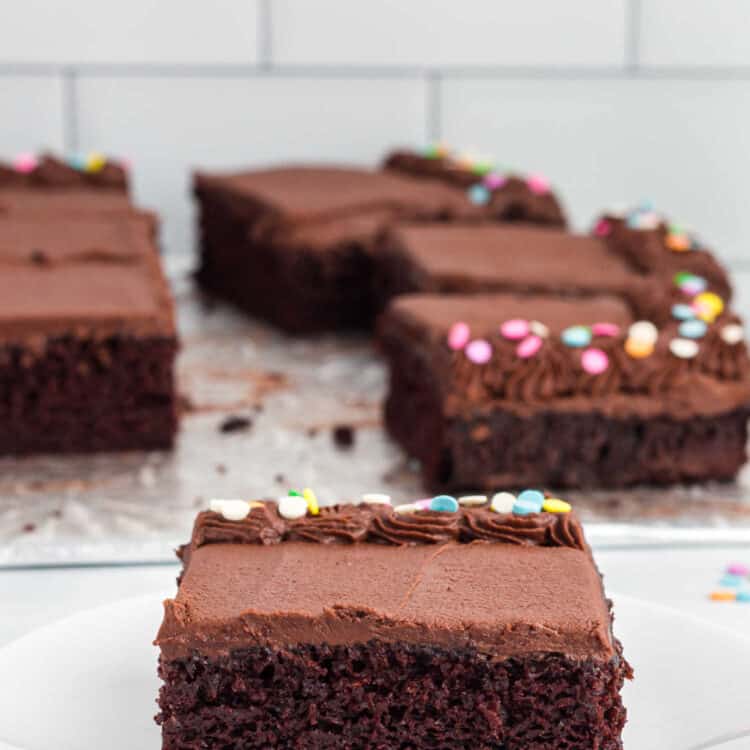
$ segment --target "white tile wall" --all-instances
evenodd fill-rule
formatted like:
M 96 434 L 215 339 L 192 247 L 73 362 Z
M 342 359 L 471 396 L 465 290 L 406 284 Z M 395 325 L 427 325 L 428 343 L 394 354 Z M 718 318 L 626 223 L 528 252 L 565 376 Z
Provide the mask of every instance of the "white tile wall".
M 334 160 L 372 164 L 380 157 L 384 143 L 424 142 L 425 101 L 420 80 L 369 79 L 365 82 L 345 78 L 317 80 L 290 77 L 222 78 L 138 78 L 82 77 L 78 90 L 80 141 L 81 150 L 97 149 L 127 155 L 133 160 L 133 172 L 138 199 L 163 213 L 166 245 L 171 250 L 183 250 L 191 247 L 191 208 L 188 195 L 190 171 L 196 167 L 225 169 L 290 160 Z
M 40 62 L 58 64 L 99 63 L 249 63 L 256 62 L 258 31 L 257 0 L 127 0 L 2 0 L 5 7 L 0 25 L 0 62 Z
M 626 0 L 568 0 L 564 2 L 545 0 L 407 0 L 314 0 L 275 0 L 273 7 L 273 58 L 281 63 L 302 64 L 408 65 L 413 66 L 458 65 L 622 65 L 624 58 Z

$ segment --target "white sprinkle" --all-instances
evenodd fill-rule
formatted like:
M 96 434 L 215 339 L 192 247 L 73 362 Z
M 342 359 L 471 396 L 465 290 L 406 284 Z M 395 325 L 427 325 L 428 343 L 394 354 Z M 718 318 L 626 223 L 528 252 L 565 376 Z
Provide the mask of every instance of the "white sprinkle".
M 532 320 L 529 324 L 530 331 L 537 336 L 541 338 L 547 338 L 549 335 L 549 328 L 544 324 L 536 320 Z
M 239 521 L 246 518 L 250 511 L 250 506 L 248 502 L 243 500 L 224 500 L 220 512 L 223 517 L 227 520 L 234 521 Z
M 638 341 L 652 344 L 655 343 L 658 337 L 658 330 L 652 322 L 648 321 L 639 321 L 632 324 L 629 329 L 628 332 L 629 337 Z
M 629 212 L 629 208 L 628 204 L 623 202 L 618 203 L 614 204 L 607 209 L 605 213 L 609 217 L 622 219 L 627 216 Z
M 308 506 L 307 501 L 304 497 L 296 496 L 284 496 L 278 500 L 278 512 L 281 517 L 290 520 L 298 519 L 304 517 L 308 511 Z
M 695 357 L 699 351 L 699 347 L 697 342 L 693 340 L 682 338 L 673 338 L 669 344 L 669 348 L 672 354 L 678 358 L 687 359 Z
M 499 492 L 493 496 L 491 504 L 491 510 L 497 513 L 512 513 L 516 498 L 512 493 L 506 492 Z
M 372 504 L 391 505 L 391 496 L 386 494 L 376 493 L 369 493 L 362 495 L 361 502 L 368 504 Z
M 728 344 L 735 345 L 741 342 L 744 337 L 744 330 L 742 325 L 734 323 L 728 324 L 723 327 L 720 334 L 723 341 Z
M 231 499 L 211 499 L 209 502 L 209 509 L 213 512 L 222 513 L 223 508 L 226 503 L 241 502 L 241 500 Z
M 488 500 L 487 496 L 483 495 L 471 495 L 467 496 L 463 496 L 458 498 L 459 505 L 467 507 L 478 506 L 486 504 Z
M 394 507 L 394 512 L 401 514 L 408 514 L 415 513 L 420 509 L 415 503 L 407 503 L 409 504 L 404 504 Z

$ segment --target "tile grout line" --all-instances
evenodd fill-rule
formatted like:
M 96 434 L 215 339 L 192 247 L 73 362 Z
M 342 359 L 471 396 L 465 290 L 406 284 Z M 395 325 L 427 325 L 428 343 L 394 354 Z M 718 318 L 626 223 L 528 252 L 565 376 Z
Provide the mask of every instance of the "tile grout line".
M 642 16 L 641 9 L 641 0 L 628 0 L 625 10 L 625 32 L 626 36 L 625 43 L 625 69 L 632 75 L 637 74 L 640 68 L 640 52 L 641 20 Z
M 267 71 L 271 69 L 273 65 L 273 23 L 272 0 L 257 0 L 258 40 L 258 66 L 261 71 Z
M 78 126 L 78 96 L 77 83 L 78 75 L 75 69 L 71 68 L 61 70 L 62 82 L 62 141 L 64 153 L 69 155 L 76 153 L 79 147 Z

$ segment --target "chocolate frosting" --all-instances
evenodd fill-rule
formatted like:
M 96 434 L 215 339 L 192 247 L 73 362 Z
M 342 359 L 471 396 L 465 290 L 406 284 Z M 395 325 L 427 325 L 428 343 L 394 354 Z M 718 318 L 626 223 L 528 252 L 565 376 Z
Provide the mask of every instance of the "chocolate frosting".
M 44 154 L 35 168 L 27 173 L 17 172 L 12 166 L 0 163 L 0 190 L 7 188 L 52 188 L 56 189 L 89 188 L 110 190 L 127 193 L 128 189 L 128 173 L 120 163 L 107 158 L 102 169 L 94 171 L 79 170 L 50 154 Z

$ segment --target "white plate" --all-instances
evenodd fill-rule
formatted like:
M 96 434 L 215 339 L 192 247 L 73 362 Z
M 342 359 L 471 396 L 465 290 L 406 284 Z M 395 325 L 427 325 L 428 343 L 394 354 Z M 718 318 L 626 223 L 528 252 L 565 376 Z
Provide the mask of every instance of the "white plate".
M 160 747 L 160 732 L 153 722 L 158 682 L 156 675 L 157 652 L 151 645 L 162 613 L 160 597 L 149 595 L 90 610 L 33 632 L 0 650 L 0 749 L 5 741 L 14 750 L 156 750 Z M 626 750 L 682 750 L 709 746 L 750 729 L 750 641 L 699 620 L 624 596 L 615 596 L 616 631 L 636 672 L 636 681 L 625 688 L 625 699 L 630 718 L 625 737 Z

